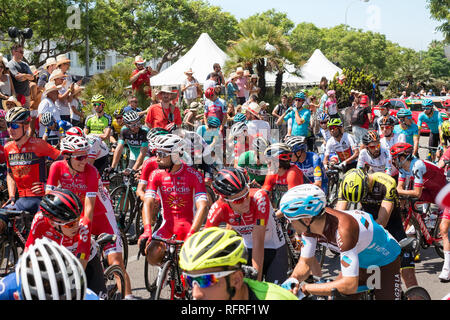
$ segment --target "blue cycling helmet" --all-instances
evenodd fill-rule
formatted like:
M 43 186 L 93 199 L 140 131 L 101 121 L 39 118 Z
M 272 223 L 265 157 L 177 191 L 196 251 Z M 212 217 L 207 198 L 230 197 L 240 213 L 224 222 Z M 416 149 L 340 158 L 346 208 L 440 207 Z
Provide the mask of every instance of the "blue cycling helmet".
M 301 99 L 306 100 L 306 98 L 305 93 L 301 92 L 299 92 L 295 94 L 294 99 Z
M 433 101 L 430 99 L 424 99 L 422 102 L 422 106 L 425 107 L 433 107 L 434 105 Z
M 245 122 L 246 120 L 246 116 L 242 113 L 237 113 L 234 118 L 233 120 L 235 123 L 238 122 Z
M 312 184 L 303 184 L 294 187 L 287 191 L 280 200 L 280 210 L 288 220 L 296 220 L 304 218 L 311 218 L 321 216 L 324 212 L 326 204 L 326 196 L 323 190 L 317 186 Z
M 401 108 L 398 112 L 397 114 L 397 118 L 404 117 L 411 117 L 412 115 L 412 114 L 411 110 L 405 108 Z
M 209 117 L 207 121 L 208 126 L 214 128 L 218 128 L 221 124 L 221 120 L 220 122 L 219 118 L 215 117 Z
M 317 115 L 317 120 L 320 122 L 326 122 L 324 121 L 328 122 L 330 118 L 328 114 L 324 112 L 322 112 Z

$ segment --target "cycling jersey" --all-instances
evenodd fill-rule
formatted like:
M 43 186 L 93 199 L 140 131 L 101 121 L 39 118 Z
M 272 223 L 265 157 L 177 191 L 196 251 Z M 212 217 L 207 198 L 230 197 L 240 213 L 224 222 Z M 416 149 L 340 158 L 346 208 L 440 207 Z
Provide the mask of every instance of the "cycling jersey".
M 116 135 L 119 135 L 121 130 L 123 126 L 122 124 L 122 126 L 118 124 L 117 119 L 113 119 L 112 122 L 113 133 Z
M 256 151 L 248 151 L 241 154 L 238 161 L 237 167 L 239 168 L 246 169 L 248 174 L 251 181 L 255 180 L 257 182 L 261 185 L 264 184 L 265 179 L 267 172 L 267 164 L 261 163 L 258 166 L 256 158 Z
M 247 284 L 249 293 L 249 300 L 299 300 L 296 296 L 289 291 L 273 283 L 253 280 L 252 279 L 244 278 L 244 283 Z
M 18 299 L 23 300 L 21 293 L 21 289 L 19 284 L 17 282 L 16 272 L 10 274 L 0 279 L 0 300 L 16 300 L 13 293 L 17 293 Z M 84 300 L 99 300 L 99 297 L 91 290 L 87 287 L 85 295 Z
M 290 168 L 281 176 L 277 174 L 267 174 L 262 189 L 273 193 L 272 198 L 272 204 L 274 208 L 278 208 L 278 205 L 281 198 L 287 190 L 291 188 L 304 183 L 303 174 L 300 168 L 292 164 Z
M 439 112 L 433 109 L 433 113 L 430 118 L 424 111 L 419 114 L 418 119 L 417 125 L 419 129 L 419 131 L 422 126 L 422 123 L 426 123 L 431 132 L 435 134 L 439 133 L 438 126 L 439 128 L 440 121 Z
M 6 162 L 8 170 L 12 175 L 16 184 L 20 197 L 30 197 L 43 196 L 45 193 L 37 194 L 32 192 L 31 190 L 33 182 L 41 182 L 45 183 L 46 179 L 46 159 L 49 157 L 55 160 L 59 157 L 60 151 L 54 148 L 40 138 L 31 137 L 19 148 L 14 140 L 6 144 L 4 148 L 5 150 Z
M 142 166 L 142 170 L 141 175 L 139 181 L 139 183 L 143 184 L 147 186 L 150 175 L 154 170 L 158 169 L 158 164 L 156 160 L 156 157 L 152 157 L 146 160 L 145 160 Z
M 50 129 L 50 127 L 45 127 L 45 129 L 43 137 L 46 136 L 50 137 L 52 136 L 63 137 L 65 136 L 65 132 L 69 129 L 72 128 L 72 124 L 70 122 L 62 120 L 58 120 L 60 121 L 56 121 L 56 126 L 57 126 L 56 130 L 55 130 Z
M 322 190 L 326 193 L 328 192 L 328 178 L 325 172 L 322 162 L 320 158 L 316 153 L 312 152 L 306 152 L 306 159 L 302 162 L 295 162 L 295 165 L 300 168 L 309 183 L 313 183 L 317 181 L 322 181 L 321 186 Z
M 421 196 L 419 200 L 434 203 L 436 197 L 439 192 L 447 183 L 443 168 L 439 168 L 431 162 L 413 157 L 408 171 L 402 168 L 400 170 L 399 181 L 405 181 L 405 190 L 412 181 L 413 183 L 413 187 L 423 187 Z
M 105 113 L 100 117 L 99 118 L 97 114 L 92 114 L 87 117 L 85 123 L 85 127 L 88 128 L 90 134 L 103 134 L 105 128 L 112 128 L 112 120 L 111 116 Z
M 391 175 L 392 169 L 391 171 L 392 165 L 392 159 L 389 150 L 388 150 L 380 146 L 380 154 L 377 158 L 373 158 L 367 149 L 361 149 L 359 155 L 358 159 L 357 168 L 363 169 L 367 166 L 369 168 L 368 173 L 379 172 L 385 172 Z
M 139 130 L 137 133 L 133 133 L 128 127 L 124 126 L 121 130 L 119 137 L 118 144 L 125 144 L 125 141 L 128 145 L 130 150 L 130 161 L 136 161 L 140 153 L 141 147 L 148 147 L 148 141 L 146 136 L 147 134 L 147 130 L 143 128 L 139 128 Z
M 344 132 L 339 142 L 333 136 L 328 140 L 325 149 L 325 157 L 329 156 L 332 153 L 336 153 L 340 161 L 342 162 L 346 160 L 352 156 L 358 147 L 355 141 L 354 137 L 346 132 Z M 355 158 L 351 163 L 357 162 Z
M 90 146 L 90 150 L 89 151 L 88 156 L 90 159 L 94 159 L 96 160 L 106 156 L 109 155 L 109 149 L 105 142 L 97 136 L 91 134 L 86 136 L 86 138 Z
M 251 188 L 249 192 L 250 202 L 250 208 L 248 213 L 241 214 L 237 213 L 222 199 L 217 200 L 210 208 L 205 226 L 205 228 L 218 226 L 222 223 L 226 223 L 232 226 L 235 231 L 243 237 L 246 248 L 253 248 L 253 243 L 252 232 L 255 225 L 265 226 L 266 232 L 264 242 L 264 249 L 268 248 L 275 249 L 279 248 L 285 244 L 284 238 L 279 224 L 275 219 L 274 212 L 267 192 L 261 189 L 255 189 Z
M 418 126 L 413 122 L 407 129 L 403 129 L 400 124 L 396 125 L 394 128 L 394 133 L 398 134 L 401 141 L 404 141 L 409 144 L 414 145 L 414 141 L 413 137 L 419 135 L 419 133 Z
M 5 163 L 6 161 L 5 151 L 3 146 L 0 143 L 0 163 Z
M 220 98 L 217 98 L 214 102 L 208 99 L 206 100 L 204 108 L 204 112 L 207 118 L 212 117 L 217 117 L 221 123 L 227 111 L 226 101 Z
M 180 169 L 174 173 L 169 173 L 168 171 L 159 169 L 153 171 L 150 176 L 148 186 L 145 195 L 146 198 L 156 198 L 157 194 L 161 200 L 163 222 L 160 229 L 155 233 L 162 238 L 169 238 L 175 233 L 178 240 L 184 240 L 190 230 L 194 216 L 194 203 L 201 201 L 207 201 L 206 191 L 203 178 L 199 172 L 185 164 L 181 164 Z

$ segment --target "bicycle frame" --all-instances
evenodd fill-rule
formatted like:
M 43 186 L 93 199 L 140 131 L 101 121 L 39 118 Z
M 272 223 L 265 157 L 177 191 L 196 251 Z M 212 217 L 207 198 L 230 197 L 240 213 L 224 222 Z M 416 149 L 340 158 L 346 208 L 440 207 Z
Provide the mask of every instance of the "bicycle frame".
M 404 220 L 403 222 L 403 226 L 406 231 L 407 228 L 411 217 L 414 217 L 418 223 L 420 227 L 421 234 L 422 234 L 427 244 L 430 245 L 441 240 L 440 238 L 436 238 L 432 237 L 425 223 L 422 218 L 421 212 L 419 212 L 414 209 L 413 208 L 413 204 L 409 203 L 409 207 L 407 215 Z

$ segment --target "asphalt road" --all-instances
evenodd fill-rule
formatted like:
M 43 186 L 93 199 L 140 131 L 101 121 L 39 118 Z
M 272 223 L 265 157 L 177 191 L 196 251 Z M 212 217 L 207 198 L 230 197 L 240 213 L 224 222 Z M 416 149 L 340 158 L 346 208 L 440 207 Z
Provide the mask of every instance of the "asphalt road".
M 436 253 L 433 247 L 426 249 L 421 249 L 421 261 L 416 263 L 416 275 L 419 285 L 427 289 L 433 300 L 439 300 L 450 292 L 450 283 L 442 283 L 437 279 L 442 267 L 443 261 Z M 145 262 L 143 256 L 137 261 L 137 245 L 129 245 L 129 260 L 127 270 L 131 279 L 132 290 L 134 295 L 138 296 L 144 299 L 149 299 L 151 294 L 145 289 L 144 276 L 144 264 Z M 336 276 L 339 271 L 339 261 L 333 254 L 327 253 L 323 268 L 324 276 Z M 424 146 L 428 145 L 428 137 L 420 137 L 420 145 Z M 423 160 L 427 153 L 427 149 L 419 149 L 419 155 Z

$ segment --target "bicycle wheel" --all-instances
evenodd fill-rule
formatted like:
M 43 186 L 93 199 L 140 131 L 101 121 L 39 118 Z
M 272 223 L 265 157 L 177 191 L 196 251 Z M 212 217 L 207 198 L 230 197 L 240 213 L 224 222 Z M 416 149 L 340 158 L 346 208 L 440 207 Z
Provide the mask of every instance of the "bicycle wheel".
M 172 260 L 171 262 L 170 260 L 165 262 L 163 266 L 158 275 L 156 286 L 156 290 L 154 300 L 170 300 L 173 295 L 173 291 L 172 282 L 170 279 L 170 274 L 172 266 Z
M 414 237 L 418 242 L 418 244 L 413 254 L 414 254 L 414 257 L 418 255 L 420 251 L 420 249 L 422 245 L 423 240 L 422 239 L 422 235 L 419 224 L 416 219 L 416 218 L 412 216 L 410 219 L 410 225 L 414 227 L 414 233 L 410 234 L 407 234 L 408 237 Z M 405 232 L 408 231 L 409 227 L 407 226 L 405 230 Z
M 147 290 L 151 295 L 155 293 L 158 275 L 160 268 L 156 266 L 150 265 L 145 257 L 144 268 L 144 276 L 145 286 Z
M 104 272 L 104 276 L 105 284 L 107 291 L 107 300 L 122 300 L 125 296 L 125 280 L 124 275 L 121 268 L 117 265 L 112 265 L 107 268 Z M 120 291 L 117 282 L 121 283 L 120 284 Z
M 17 246 L 6 239 L 5 237 L 0 240 L 0 276 L 4 276 L 14 271 L 15 266 L 18 260 L 19 255 L 18 251 Z
M 431 300 L 431 298 L 427 290 L 422 287 L 418 286 L 413 286 L 409 288 L 403 293 L 402 299 L 405 300 Z
M 118 230 L 120 231 L 120 235 L 122 243 L 123 250 L 122 254 L 125 268 L 126 270 L 128 259 L 128 245 L 127 238 L 123 230 Z
M 110 184 L 109 185 L 109 190 L 113 190 L 122 185 L 123 183 L 123 178 L 121 174 L 114 174 L 109 177 Z
M 124 186 L 119 186 L 111 192 L 111 199 L 113 206 L 117 222 L 119 228 L 125 232 L 128 231 L 133 221 L 134 203 L 135 205 L 134 196 L 131 190 Z
M 439 240 L 434 243 L 434 247 L 437 254 L 443 259 L 444 259 L 444 254 L 442 237 L 441 237 L 439 228 L 442 218 L 443 217 L 440 217 L 436 220 L 433 232 L 432 237 Z

